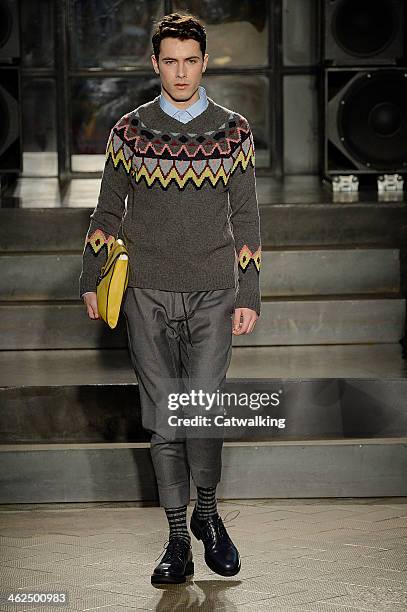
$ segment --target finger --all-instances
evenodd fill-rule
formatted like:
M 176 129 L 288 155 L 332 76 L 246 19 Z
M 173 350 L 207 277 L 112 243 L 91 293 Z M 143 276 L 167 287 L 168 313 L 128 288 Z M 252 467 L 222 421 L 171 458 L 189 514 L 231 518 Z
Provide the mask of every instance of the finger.
M 257 321 L 258 320 L 254 318 L 250 323 L 248 329 L 247 333 L 250 334 L 254 329 Z
M 93 310 L 89 303 L 86 302 L 87 311 L 88 317 L 92 319 L 94 318 L 93 311 Z
M 233 328 L 233 333 L 237 335 L 240 335 L 242 333 L 243 327 L 243 323 L 241 322 L 238 326 Z
M 97 319 L 98 317 L 98 311 L 90 304 L 87 305 L 89 318 L 93 319 Z
M 246 334 L 248 330 L 249 326 L 251 322 L 251 318 L 250 315 L 248 316 L 244 316 L 243 319 L 243 323 L 240 332 L 242 334 Z
M 241 311 L 240 309 L 236 309 L 234 312 L 233 323 L 233 327 L 236 331 L 239 328 L 240 324 L 241 315 Z
M 245 314 L 243 311 L 242 316 L 242 320 L 240 326 L 236 331 L 236 334 L 239 335 L 246 333 L 248 325 L 250 321 L 250 314 Z

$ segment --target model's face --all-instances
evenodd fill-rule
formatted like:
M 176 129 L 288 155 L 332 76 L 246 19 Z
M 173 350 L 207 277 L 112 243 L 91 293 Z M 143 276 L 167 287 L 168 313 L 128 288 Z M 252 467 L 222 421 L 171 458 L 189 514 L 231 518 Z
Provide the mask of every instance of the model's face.
M 179 40 L 181 39 L 167 37 L 162 40 L 160 49 L 159 62 L 157 63 L 155 56 L 151 56 L 152 61 L 155 72 L 160 75 L 161 84 L 163 91 L 174 105 L 180 108 L 189 106 L 194 102 L 199 99 L 199 94 L 198 89 L 208 61 L 208 53 L 203 58 L 198 41 L 191 39 Z

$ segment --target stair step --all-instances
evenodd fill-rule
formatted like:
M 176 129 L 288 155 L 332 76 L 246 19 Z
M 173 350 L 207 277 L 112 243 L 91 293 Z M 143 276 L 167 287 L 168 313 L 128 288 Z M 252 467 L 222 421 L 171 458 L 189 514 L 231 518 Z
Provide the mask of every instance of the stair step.
M 317 295 L 339 294 L 344 297 L 348 294 L 376 294 L 390 292 L 397 293 L 400 289 L 400 265 L 398 249 L 312 249 L 264 251 L 262 255 L 261 292 L 263 297 Z
M 340 294 L 344 296 L 355 293 L 364 294 L 397 293 L 400 289 L 400 265 L 398 249 L 368 249 L 309 249 L 274 251 L 264 251 L 262 257 L 261 292 L 263 297 Z M 79 279 L 81 268 L 81 255 L 59 254 L 0 255 L 3 272 L 0 279 L 0 299 L 7 301 L 16 300 L 65 300 L 78 299 Z
M 272 193 L 269 199 L 265 197 L 259 207 L 261 222 L 262 245 L 264 249 L 279 247 L 297 248 L 316 245 L 330 248 L 334 246 L 356 246 L 360 247 L 372 245 L 379 247 L 401 248 L 406 245 L 407 207 L 404 202 L 367 202 L 363 201 L 350 203 L 332 202 L 332 194 L 316 194 L 311 197 L 309 204 L 304 202 L 304 194 L 299 191 L 295 198 L 289 198 L 285 204 L 282 199 L 271 204 Z M 24 208 L 18 199 L 2 200 L 2 205 L 11 207 L 0 208 L 0 253 L 82 253 L 86 233 L 97 197 L 96 193 L 89 201 L 93 205 L 85 208 L 80 198 L 72 207 L 59 205 L 57 193 L 49 197 L 49 207 L 44 207 L 44 195 L 38 195 L 36 200 L 29 203 L 30 208 Z
M 357 344 L 241 347 L 233 346 L 231 363 L 227 375 L 231 379 L 277 379 L 366 378 L 372 379 L 397 378 L 407 378 L 407 360 L 401 358 L 402 348 L 398 342 L 386 344 Z M 120 385 L 137 383 L 127 347 L 122 349 L 113 349 L 17 350 L 0 352 L 0 387 L 79 385 Z
M 407 437 L 394 440 L 389 439 L 371 440 L 362 438 L 349 441 L 337 441 L 237 443 L 225 442 L 222 457 L 222 478 L 217 490 L 219 498 L 239 499 L 246 498 L 374 497 L 407 495 Z M 120 501 L 147 501 L 157 503 L 158 495 L 148 444 L 104 445 L 53 445 L 46 447 L 42 445 L 15 445 L 0 447 L 0 503 L 38 503 Z M 191 491 L 195 487 L 191 477 Z
M 341 296 L 330 296 L 319 299 L 309 296 L 297 296 L 289 300 L 281 298 L 263 300 L 261 316 L 252 334 L 233 337 L 233 346 L 311 345 L 326 344 L 393 343 L 400 341 L 404 333 L 406 300 L 390 296 L 374 299 L 363 296 L 346 299 Z M 124 318 L 121 314 L 117 328 L 111 331 L 102 320 L 89 320 L 83 303 L 6 303 L 0 304 L 0 350 L 99 348 L 126 348 L 127 340 Z
M 250 378 L 248 365 L 255 350 L 266 357 L 272 350 L 239 348 L 234 351 L 224 391 L 234 398 L 230 406 L 226 403 L 227 415 L 245 419 L 259 416 L 267 420 L 254 423 L 241 422 L 222 429 L 226 440 L 292 440 L 365 437 L 374 438 L 407 435 L 407 377 L 393 346 L 383 345 L 383 354 L 375 347 L 349 351 L 344 347 L 335 347 L 335 351 L 321 346 L 318 354 L 308 351 L 308 362 L 306 368 L 307 353 L 299 346 L 293 354 L 276 350 L 269 367 L 253 369 L 254 376 Z M 97 442 L 136 442 L 148 440 L 150 436 L 142 427 L 137 379 L 126 351 L 6 351 L 0 354 L 1 383 L 0 388 L 0 443 Z M 335 356 L 337 363 L 345 363 L 349 371 L 356 360 L 365 358 L 367 363 L 364 377 L 340 375 L 335 368 Z M 261 393 L 278 400 L 259 405 Z M 280 377 L 272 366 L 281 358 Z M 238 401 L 250 395 L 254 403 Z M 284 372 L 284 362 L 292 367 Z

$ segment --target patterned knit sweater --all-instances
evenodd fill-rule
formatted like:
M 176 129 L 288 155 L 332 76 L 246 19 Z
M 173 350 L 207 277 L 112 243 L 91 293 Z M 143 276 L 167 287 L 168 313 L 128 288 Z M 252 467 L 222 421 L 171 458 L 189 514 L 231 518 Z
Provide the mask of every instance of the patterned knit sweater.
M 261 259 L 260 223 L 256 189 L 254 140 L 248 121 L 245 117 L 216 103 L 208 96 L 208 106 L 201 114 L 184 124 L 167 114 L 161 107 L 158 97 L 126 114 L 113 126 L 107 142 L 105 163 L 98 202 L 91 216 L 82 256 L 82 269 L 79 281 L 79 296 L 88 291 L 96 291 L 97 278 L 117 237 L 122 237 L 129 253 L 129 286 L 181 292 L 212 290 L 236 287 L 235 307 L 251 308 L 260 314 L 261 300 L 259 282 Z

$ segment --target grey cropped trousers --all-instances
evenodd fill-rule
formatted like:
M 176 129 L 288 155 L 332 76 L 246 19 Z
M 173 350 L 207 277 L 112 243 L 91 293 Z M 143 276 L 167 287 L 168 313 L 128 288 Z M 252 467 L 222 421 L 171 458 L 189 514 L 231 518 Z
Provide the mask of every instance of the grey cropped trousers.
M 236 293 L 235 288 L 205 291 L 179 292 L 133 287 L 127 287 L 123 300 L 122 309 L 126 322 L 130 355 L 139 386 L 143 428 L 151 432 L 150 450 L 158 487 L 160 505 L 164 507 L 177 507 L 190 503 L 190 473 L 196 486 L 213 487 L 221 480 L 223 439 L 219 432 L 215 435 L 209 430 L 208 436 L 193 437 L 193 433 L 183 430 L 183 435 L 179 435 L 179 430 L 168 428 L 168 390 L 188 390 L 190 381 L 201 381 L 205 390 L 222 390 L 231 358 L 233 317 Z

